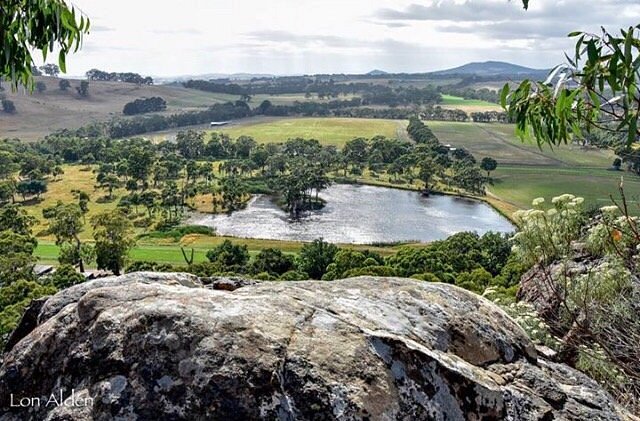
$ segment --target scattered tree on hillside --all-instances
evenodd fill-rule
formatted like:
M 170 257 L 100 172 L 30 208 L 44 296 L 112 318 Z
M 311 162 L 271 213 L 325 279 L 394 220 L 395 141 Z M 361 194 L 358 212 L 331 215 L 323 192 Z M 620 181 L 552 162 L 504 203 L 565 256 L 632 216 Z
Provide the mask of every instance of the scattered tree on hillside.
M 622 164 L 622 160 L 618 157 L 616 157 L 613 162 L 612 167 L 617 171 L 619 171 L 621 168 Z
M 80 86 L 76 87 L 76 89 L 79 95 L 84 98 L 84 97 L 88 97 L 89 93 L 89 82 L 85 81 L 81 81 L 80 84 Z
M 97 181 L 98 183 L 97 188 L 105 189 L 109 195 L 107 197 L 109 200 L 113 198 L 113 191 L 117 188 L 121 186 L 122 184 L 118 177 L 113 174 L 109 174 L 99 173 L 97 177 Z
M 24 201 L 26 201 L 28 196 L 36 196 L 36 199 L 39 200 L 41 195 L 48 190 L 46 182 L 44 180 L 36 179 L 32 179 L 30 180 L 25 180 L 21 181 L 16 184 L 16 192 L 22 196 Z
M 64 175 L 64 171 L 61 166 L 57 165 L 53 167 L 51 171 L 51 175 L 53 176 L 54 181 L 56 181 L 57 180 L 59 176 Z
M 126 104 L 123 109 L 123 114 L 128 115 L 133 115 L 145 113 L 161 111 L 165 110 L 167 106 L 166 102 L 163 98 L 159 97 L 153 97 L 149 98 L 145 98 L 137 99 L 133 101 Z
M 152 85 L 154 80 L 150 77 L 143 77 L 137 73 L 129 72 L 120 73 L 116 72 L 107 72 L 97 69 L 92 69 L 86 72 L 87 79 L 91 81 L 108 81 L 117 82 L 134 83 L 140 85 Z
M 42 81 L 38 81 L 35 86 L 38 93 L 42 93 L 46 91 L 47 87 L 45 83 Z
M 70 82 L 66 79 L 61 79 L 59 82 L 59 89 L 62 91 L 67 91 L 71 86 Z

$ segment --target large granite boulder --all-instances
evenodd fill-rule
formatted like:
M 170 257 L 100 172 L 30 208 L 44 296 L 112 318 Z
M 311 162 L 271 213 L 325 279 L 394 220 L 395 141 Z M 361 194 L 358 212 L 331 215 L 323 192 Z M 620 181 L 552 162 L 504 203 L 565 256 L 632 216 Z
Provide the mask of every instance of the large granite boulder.
M 89 282 L 68 289 L 33 307 L 14 337 L 0 368 L 0 420 L 228 420 L 271 419 L 417 420 L 542 419 L 609 420 L 631 418 L 593 381 L 574 370 L 539 357 L 532 343 L 511 318 L 487 300 L 454 286 L 403 279 L 363 277 L 329 282 L 244 282 L 240 280 L 206 280 L 209 285 L 190 275 L 139 273 Z

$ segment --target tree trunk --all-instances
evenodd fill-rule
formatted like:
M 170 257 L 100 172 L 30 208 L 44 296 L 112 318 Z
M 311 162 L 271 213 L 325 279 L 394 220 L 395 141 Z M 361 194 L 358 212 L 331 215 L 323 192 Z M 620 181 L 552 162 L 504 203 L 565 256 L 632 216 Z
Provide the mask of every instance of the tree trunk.
M 79 259 L 78 263 L 80 272 L 83 273 L 85 272 L 84 263 L 81 254 L 81 243 L 78 237 L 75 237 L 76 242 L 76 246 L 78 254 Z

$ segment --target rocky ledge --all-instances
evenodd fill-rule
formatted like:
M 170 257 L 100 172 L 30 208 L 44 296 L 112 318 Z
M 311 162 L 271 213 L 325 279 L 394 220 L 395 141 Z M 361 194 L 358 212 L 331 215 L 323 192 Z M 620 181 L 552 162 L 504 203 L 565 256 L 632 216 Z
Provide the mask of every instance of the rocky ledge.
M 547 419 L 606 420 L 631 418 L 595 382 L 575 370 L 540 357 L 523 331 L 498 307 L 478 296 L 454 286 L 405 279 L 364 277 L 330 282 L 257 282 L 207 278 L 207 286 L 191 275 L 139 273 L 88 282 L 68 289 L 30 307 L 11 340 L 0 369 L 0 420 L 147 420 L 280 419 L 409 420 Z

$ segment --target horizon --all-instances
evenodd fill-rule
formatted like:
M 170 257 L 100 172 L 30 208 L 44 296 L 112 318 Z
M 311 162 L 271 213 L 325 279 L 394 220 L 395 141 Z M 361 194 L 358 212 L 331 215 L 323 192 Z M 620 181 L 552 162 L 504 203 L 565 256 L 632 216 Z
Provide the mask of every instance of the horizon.
M 365 74 L 375 69 L 391 73 L 425 73 L 457 67 L 471 62 L 502 61 L 536 69 L 547 69 L 564 61 L 563 51 L 569 51 L 573 41 L 565 36 L 573 30 L 598 31 L 601 25 L 613 29 L 633 25 L 640 17 L 640 5 L 631 0 L 604 0 L 595 8 L 583 8 L 580 0 L 536 0 L 526 12 L 519 1 L 497 0 L 446 0 L 418 2 L 409 0 L 354 0 L 350 2 L 307 0 L 292 5 L 284 0 L 278 0 L 265 4 L 252 0 L 233 2 L 227 0 L 206 4 L 199 0 L 184 0 L 181 7 L 144 0 L 135 3 L 118 0 L 106 3 L 89 0 L 75 0 L 73 4 L 91 19 L 91 32 L 85 39 L 83 48 L 67 60 L 68 76 L 80 76 L 93 67 L 118 72 L 129 71 L 161 78 L 208 74 L 266 74 L 279 76 L 325 74 Z
M 220 78 L 238 76 L 267 77 L 301 77 L 323 75 L 365 76 L 373 72 L 380 72 L 390 75 L 399 75 L 403 74 L 412 75 L 418 75 L 453 71 L 459 68 L 471 65 L 482 65 L 491 63 L 507 65 L 526 68 L 534 72 L 551 70 L 551 68 L 533 68 L 516 63 L 489 59 L 488 60 L 463 63 L 462 65 L 448 68 L 436 69 L 430 71 L 402 72 L 390 72 L 383 69 L 376 68 L 371 70 L 359 73 L 342 73 L 338 72 L 322 73 L 286 73 L 280 74 L 245 72 L 237 72 L 233 73 L 215 72 L 187 74 L 172 74 L 168 75 L 146 74 L 140 74 L 143 76 L 150 76 L 156 79 L 175 79 L 191 77 L 216 76 Z M 68 79 L 82 79 L 86 78 L 86 74 L 77 74 L 61 73 L 56 77 Z M 124 72 L 127 70 L 116 70 L 104 68 L 99 70 L 110 72 Z

